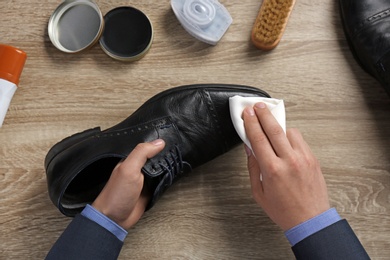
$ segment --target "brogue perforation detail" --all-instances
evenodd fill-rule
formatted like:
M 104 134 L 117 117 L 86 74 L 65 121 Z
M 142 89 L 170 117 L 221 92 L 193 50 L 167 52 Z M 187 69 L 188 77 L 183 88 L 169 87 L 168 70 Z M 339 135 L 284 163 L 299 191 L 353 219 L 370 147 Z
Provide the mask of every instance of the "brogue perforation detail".
M 119 130 L 109 133 L 101 133 L 94 136 L 92 137 L 97 138 L 107 138 L 116 136 L 118 137 L 124 135 L 131 135 L 137 133 L 141 133 L 141 132 L 150 130 L 150 128 L 157 128 L 162 129 L 172 127 L 172 123 L 169 118 L 163 118 L 161 119 L 156 121 L 150 122 L 132 127 L 133 128 L 127 128 L 123 130 Z
M 381 12 L 367 18 L 363 21 L 357 25 L 352 34 L 351 37 L 353 37 L 366 27 L 369 24 L 374 22 L 375 21 L 379 20 L 388 16 L 390 16 L 390 9 L 388 9 Z

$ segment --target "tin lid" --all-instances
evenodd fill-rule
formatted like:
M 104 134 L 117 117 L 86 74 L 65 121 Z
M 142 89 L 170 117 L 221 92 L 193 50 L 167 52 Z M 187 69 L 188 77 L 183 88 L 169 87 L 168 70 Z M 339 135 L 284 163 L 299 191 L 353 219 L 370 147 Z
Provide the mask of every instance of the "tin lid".
M 97 4 L 92 0 L 66 0 L 59 5 L 53 13 L 49 20 L 48 29 L 49 38 L 55 47 L 64 52 L 71 53 L 79 52 L 86 49 L 96 43 L 100 37 L 102 33 L 104 25 L 103 16 Z
M 141 11 L 135 8 L 127 6 L 123 6 L 111 10 L 104 16 L 105 28 L 102 36 L 100 40 L 100 45 L 105 53 L 115 59 L 123 61 L 133 61 L 138 60 L 144 56 L 147 53 L 151 46 L 153 38 L 153 27 L 148 17 Z
M 18 86 L 20 76 L 22 72 L 27 56 L 25 52 L 21 50 L 11 46 L 0 44 L 0 78 L 11 82 Z

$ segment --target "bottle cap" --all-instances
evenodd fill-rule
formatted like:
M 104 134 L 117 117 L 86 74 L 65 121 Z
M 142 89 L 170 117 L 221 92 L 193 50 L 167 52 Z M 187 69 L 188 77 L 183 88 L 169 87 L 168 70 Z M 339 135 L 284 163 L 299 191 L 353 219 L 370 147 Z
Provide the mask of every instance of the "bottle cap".
M 177 18 L 188 33 L 200 40 L 209 44 L 216 45 L 225 33 L 231 24 L 233 20 L 226 8 L 216 0 L 171 0 L 171 6 Z
M 0 78 L 11 82 L 18 86 L 20 76 L 22 72 L 27 56 L 26 53 L 21 50 L 11 46 L 0 44 Z

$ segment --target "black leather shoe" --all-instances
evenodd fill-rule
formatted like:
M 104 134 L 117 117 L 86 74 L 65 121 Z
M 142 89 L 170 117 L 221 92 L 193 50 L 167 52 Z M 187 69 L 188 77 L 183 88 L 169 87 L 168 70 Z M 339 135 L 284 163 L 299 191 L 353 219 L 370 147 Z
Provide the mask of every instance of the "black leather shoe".
M 153 195 L 147 209 L 152 206 L 165 190 L 184 174 L 190 172 L 194 168 L 228 151 L 241 142 L 231 122 L 228 99 L 235 95 L 269 97 L 266 92 L 252 87 L 232 85 L 190 85 L 175 88 L 165 91 L 153 97 L 146 102 L 128 118 L 113 127 L 101 132 L 99 127 L 78 133 L 63 140 L 52 147 L 46 156 L 45 163 L 49 194 L 52 201 L 62 213 L 68 216 L 73 216 L 82 210 L 87 203 L 92 203 L 104 186 L 117 163 L 128 155 L 138 143 L 151 141 L 161 137 L 166 143 L 164 150 L 152 159 L 148 160 L 142 171 L 145 177 L 145 183 Z
M 350 47 L 355 58 L 363 69 L 379 81 L 390 95 L 390 0 L 340 0 L 340 8 L 344 31 Z

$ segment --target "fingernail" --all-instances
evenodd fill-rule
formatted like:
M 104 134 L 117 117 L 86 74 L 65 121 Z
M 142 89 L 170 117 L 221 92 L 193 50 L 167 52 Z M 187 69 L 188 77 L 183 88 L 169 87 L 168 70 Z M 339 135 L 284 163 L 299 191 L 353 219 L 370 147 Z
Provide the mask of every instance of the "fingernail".
M 159 146 L 163 144 L 164 142 L 165 141 L 161 139 L 157 139 L 151 142 L 150 143 L 156 146 Z
M 246 145 L 244 145 L 245 149 L 245 151 L 248 157 L 250 157 L 252 154 L 252 152 L 250 148 Z
M 255 106 L 256 107 L 262 109 L 266 108 L 266 104 L 262 102 L 258 102 L 260 103 L 256 103 Z
M 255 115 L 255 111 L 254 111 L 253 107 L 248 107 L 246 108 L 245 109 L 246 113 L 250 116 L 254 116 Z

